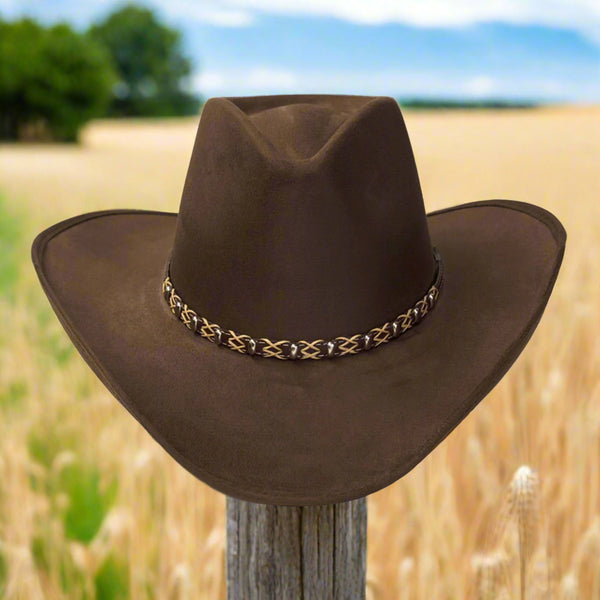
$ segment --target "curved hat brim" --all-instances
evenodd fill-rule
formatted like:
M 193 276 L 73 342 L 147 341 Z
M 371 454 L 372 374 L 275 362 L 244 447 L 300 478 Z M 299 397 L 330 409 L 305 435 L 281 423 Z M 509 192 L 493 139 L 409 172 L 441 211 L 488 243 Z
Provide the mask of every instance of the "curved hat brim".
M 364 353 L 328 360 L 282 361 L 244 355 L 218 346 L 189 331 L 169 310 L 161 291 L 164 269 L 174 238 L 177 213 L 133 210 L 111 210 L 84 214 L 61 222 L 40 233 L 32 245 L 32 259 L 42 285 L 57 316 L 81 355 L 109 390 L 175 460 L 201 480 L 220 492 L 251 502 L 293 505 L 336 503 L 362 497 L 391 484 L 412 469 L 440 443 L 494 387 L 522 351 L 539 322 L 554 285 L 564 253 L 566 233 L 559 221 L 549 212 L 531 204 L 509 200 L 483 200 L 432 212 L 427 215 L 432 243 L 438 248 L 444 263 L 444 281 L 435 309 L 418 325 L 398 339 Z

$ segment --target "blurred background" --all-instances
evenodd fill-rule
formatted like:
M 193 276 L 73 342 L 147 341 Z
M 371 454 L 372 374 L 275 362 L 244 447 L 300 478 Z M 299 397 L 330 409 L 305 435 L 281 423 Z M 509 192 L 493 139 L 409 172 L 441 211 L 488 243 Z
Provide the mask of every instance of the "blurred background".
M 178 0 L 125 5 L 103 0 L 93 0 L 83 3 L 72 0 L 1 0 L 2 35 L 1 96 L 3 104 L 2 137 L 10 139 L 48 136 L 72 140 L 85 120 L 101 116 L 167 116 L 195 114 L 205 96 L 319 92 L 393 95 L 406 105 L 490 105 L 546 103 L 594 103 L 600 96 L 600 8 L 591 0 L 519 3 L 423 2 L 394 3 L 386 0 L 358 3 L 336 0 L 285 2 L 270 0 L 231 0 L 216 2 Z
M 308 93 L 339 93 L 394 96 L 401 106 L 413 146 L 427 211 L 490 197 L 516 199 L 547 207 L 564 223 L 568 237 L 563 267 L 541 324 L 509 373 L 443 444 L 401 480 L 369 497 L 368 590 L 369 599 L 600 599 L 600 169 L 600 6 L 595 0 L 478 2 L 297 0 L 158 1 L 123 5 L 107 0 L 0 0 L 0 599 L 168 600 L 224 597 L 225 499 L 172 461 L 97 380 L 73 348 L 49 306 L 34 273 L 29 254 L 33 237 L 46 226 L 79 213 L 108 208 L 140 208 L 176 211 L 203 103 L 212 96 Z

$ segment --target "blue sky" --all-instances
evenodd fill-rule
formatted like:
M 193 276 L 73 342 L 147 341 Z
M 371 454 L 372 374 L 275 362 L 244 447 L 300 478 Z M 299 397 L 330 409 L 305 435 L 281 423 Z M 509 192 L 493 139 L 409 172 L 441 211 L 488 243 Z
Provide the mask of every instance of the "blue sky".
M 478 0 L 298 0 L 292 3 L 285 0 L 149 0 L 144 3 L 155 7 L 164 19 L 183 30 L 186 50 L 197 67 L 192 84 L 204 97 L 272 93 L 347 93 L 458 98 L 498 98 L 521 100 L 600 102 L 600 0 Z M 69 20 L 81 29 L 119 4 L 109 0 L 0 0 L 0 13 L 6 18 L 28 13 L 46 21 Z

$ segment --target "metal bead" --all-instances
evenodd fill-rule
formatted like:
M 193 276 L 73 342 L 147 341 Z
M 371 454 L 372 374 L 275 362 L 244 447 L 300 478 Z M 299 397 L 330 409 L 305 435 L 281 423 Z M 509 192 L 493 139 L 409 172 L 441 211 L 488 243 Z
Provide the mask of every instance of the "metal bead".
M 248 341 L 247 346 L 247 351 L 249 355 L 254 355 L 256 352 L 257 345 L 256 340 L 252 339 L 251 337 Z
M 194 320 L 195 314 L 191 314 L 188 318 L 188 322 L 183 321 L 185 322 L 184 323 L 189 330 L 195 331 L 195 324 Z
M 333 339 L 327 343 L 327 357 L 330 358 L 334 357 L 334 356 L 336 349 L 336 343 Z
M 392 322 L 392 336 L 395 338 L 399 336 L 401 332 L 400 322 L 396 320 Z
M 294 342 L 293 341 L 290 345 L 290 358 L 294 360 L 298 358 L 300 349 L 298 344 Z
M 181 299 L 177 299 L 173 310 L 174 314 L 179 318 L 181 317 L 181 313 L 183 308 L 183 303 Z
M 364 336 L 364 350 L 368 350 L 372 347 L 373 337 L 371 333 L 366 333 Z
M 167 282 L 163 287 L 163 293 L 165 300 L 169 300 L 173 287 L 171 283 Z
M 436 299 L 435 293 L 432 291 L 427 294 L 427 301 L 429 308 L 432 308 L 434 306 Z
M 416 324 L 420 322 L 422 315 L 421 311 L 419 307 L 416 307 L 411 310 L 411 315 L 413 320 L 413 324 Z
M 220 345 L 222 342 L 222 337 L 223 333 L 220 327 L 216 327 L 215 330 L 214 336 L 214 340 L 217 345 Z
M 195 313 L 191 315 L 190 320 L 190 329 L 197 333 L 198 331 L 198 325 L 199 321 L 198 317 Z

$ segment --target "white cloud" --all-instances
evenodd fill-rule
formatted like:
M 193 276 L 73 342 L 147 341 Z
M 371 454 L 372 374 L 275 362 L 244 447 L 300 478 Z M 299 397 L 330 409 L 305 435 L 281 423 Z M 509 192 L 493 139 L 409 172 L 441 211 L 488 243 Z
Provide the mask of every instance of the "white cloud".
M 232 6 L 228 6 L 213 2 L 196 2 L 188 0 L 170 0 L 167 2 L 156 2 L 167 14 L 173 17 L 180 17 L 221 27 L 243 27 L 251 25 L 255 20 L 252 12 L 244 8 Z
M 567 88 L 557 81 L 543 77 L 514 80 L 512 76 L 492 76 L 484 73 L 463 79 L 437 72 L 408 71 L 395 69 L 372 71 L 302 71 L 294 72 L 266 66 L 260 66 L 255 68 L 203 72 L 194 79 L 194 87 L 205 97 L 246 95 L 276 93 L 353 93 L 373 95 L 388 95 L 402 97 L 431 97 L 480 99 L 485 97 L 519 99 L 570 99 L 574 101 L 594 100 L 600 92 L 600 80 Z
M 203 15 L 203 20 L 214 25 L 229 27 L 242 27 L 250 25 L 254 22 L 254 17 L 250 12 L 241 10 L 224 10 L 220 11 L 217 10 L 213 11 L 209 11 Z
M 378 24 L 394 22 L 422 26 L 459 26 L 494 20 L 516 24 L 535 24 L 565 27 L 578 30 L 600 43 L 600 2 L 596 0 L 477 0 L 455 0 L 449 1 L 433 0 L 241 0 L 214 0 L 208 4 L 200 3 L 218 15 L 220 11 L 242 11 L 238 17 L 230 17 L 233 22 L 250 24 L 252 13 L 259 12 L 288 15 L 323 16 L 335 17 L 362 24 Z M 210 11 L 199 11 L 197 0 L 176 0 L 181 13 L 200 20 L 210 19 Z M 222 17 L 225 22 L 228 17 Z
M 496 90 L 496 82 L 492 77 L 485 75 L 481 75 L 468 79 L 464 84 L 463 89 L 467 95 L 478 97 L 491 96 Z
M 209 70 L 201 72 L 194 78 L 194 87 L 203 94 L 218 94 L 231 95 L 249 93 L 256 93 L 257 89 L 265 93 L 270 90 L 281 92 L 295 92 L 299 93 L 322 90 L 336 90 L 368 88 L 372 90 L 393 87 L 409 87 L 414 86 L 415 90 L 429 79 L 429 84 L 434 83 L 433 79 L 419 74 L 411 75 L 404 71 L 382 71 L 362 72 L 337 70 L 330 72 L 307 71 L 299 72 L 266 66 L 260 66 L 247 69 Z
M 223 73 L 214 71 L 202 71 L 193 78 L 192 87 L 202 92 L 218 93 L 221 90 L 227 87 L 227 78 Z
M 241 27 L 253 25 L 261 14 L 333 17 L 361 24 L 401 23 L 427 27 L 433 26 L 452 27 L 474 24 L 489 21 L 497 21 L 515 24 L 534 24 L 569 28 L 580 32 L 600 45 L 600 0 L 378 0 L 145 0 L 171 16 L 223 27 Z M 83 3 L 70 0 L 0 0 L 0 10 L 9 15 L 29 13 L 57 14 L 76 9 L 81 14 L 113 5 L 121 0 L 91 0 Z
M 230 90 L 242 90 L 238 93 L 253 93 L 257 90 L 264 90 L 275 89 L 285 91 L 289 91 L 301 85 L 295 73 L 289 70 L 260 66 L 248 69 L 221 71 L 207 71 L 199 73 L 194 80 L 194 86 L 201 92 L 205 94 L 235 93 Z
M 298 84 L 296 75 L 292 71 L 281 69 L 274 69 L 267 67 L 259 67 L 250 69 L 244 78 L 247 86 L 251 88 L 261 89 L 268 86 L 288 90 L 295 87 Z

